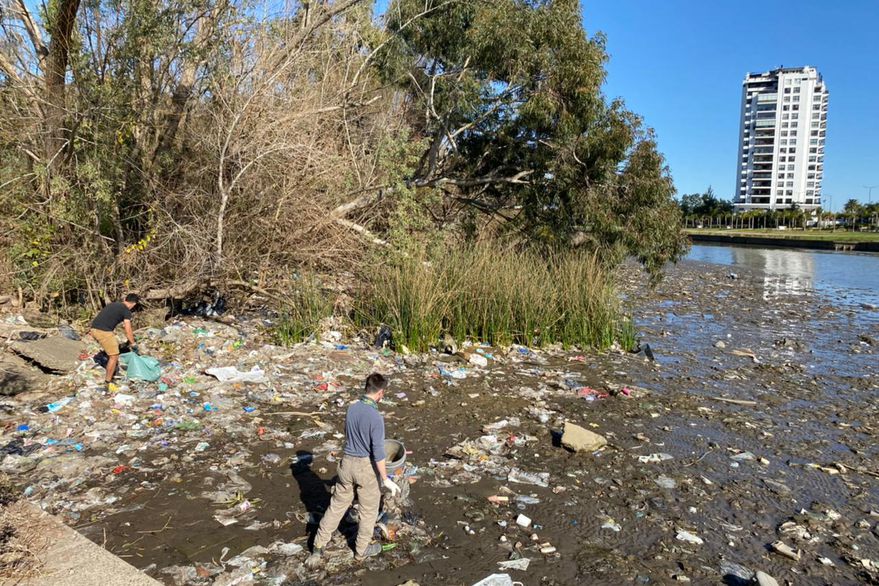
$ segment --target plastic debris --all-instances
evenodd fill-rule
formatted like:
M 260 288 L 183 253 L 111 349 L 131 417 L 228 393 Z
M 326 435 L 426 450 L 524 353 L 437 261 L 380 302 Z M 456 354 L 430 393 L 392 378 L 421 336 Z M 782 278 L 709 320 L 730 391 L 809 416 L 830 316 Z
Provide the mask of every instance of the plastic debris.
M 672 478 L 668 477 L 664 475 L 660 475 L 654 479 L 655 483 L 662 488 L 669 489 L 673 489 L 677 487 L 677 482 Z
M 510 560 L 502 561 L 498 562 L 499 570 L 513 570 L 526 571 L 530 565 L 531 559 L 523 557 L 522 558 Z
M 453 370 L 449 370 L 443 367 L 438 367 L 438 370 L 442 377 L 449 379 L 454 379 L 459 380 L 466 379 L 468 375 L 467 370 L 463 368 L 458 368 Z
M 700 545 L 704 544 L 704 540 L 696 535 L 688 531 L 684 530 L 679 530 L 676 535 L 676 539 L 687 542 L 693 544 Z
M 783 542 L 781 541 L 777 541 L 770 544 L 770 548 L 775 552 L 794 561 L 799 561 L 803 553 L 799 549 L 795 550 Z
M 70 403 L 75 398 L 71 397 L 66 397 L 54 402 L 49 404 L 40 409 L 44 412 L 55 413 L 59 411 L 64 407 Z
M 157 359 L 147 356 L 141 356 L 134 352 L 129 352 L 120 355 L 119 359 L 122 364 L 127 366 L 126 371 L 126 377 L 130 380 L 139 380 L 151 382 L 161 379 L 161 368 Z
M 602 529 L 607 529 L 611 530 L 615 532 L 620 532 L 621 528 L 620 524 L 613 519 L 607 516 L 601 526 Z
M 511 482 L 523 484 L 531 484 L 543 487 L 545 488 L 549 486 L 549 481 L 550 475 L 548 472 L 532 473 L 526 472 L 514 467 L 515 468 L 511 468 L 507 478 Z
M 250 371 L 245 372 L 239 371 L 236 367 L 230 366 L 225 367 L 217 367 L 205 369 L 205 373 L 216 378 L 221 382 L 248 383 L 261 383 L 265 381 L 265 372 L 257 366 L 253 367 Z
M 513 586 L 518 583 L 514 582 L 509 574 L 492 574 L 472 585 L 475 586 Z

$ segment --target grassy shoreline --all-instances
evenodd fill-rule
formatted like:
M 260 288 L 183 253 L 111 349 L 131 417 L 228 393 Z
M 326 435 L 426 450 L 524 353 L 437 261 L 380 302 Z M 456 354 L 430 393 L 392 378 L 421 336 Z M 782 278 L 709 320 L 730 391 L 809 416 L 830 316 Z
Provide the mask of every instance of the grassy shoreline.
M 782 240 L 803 240 L 819 242 L 838 242 L 850 244 L 879 242 L 879 232 L 857 232 L 838 230 L 791 230 L 757 229 L 684 229 L 685 233 L 691 236 L 703 235 L 708 236 L 743 237 L 772 238 Z

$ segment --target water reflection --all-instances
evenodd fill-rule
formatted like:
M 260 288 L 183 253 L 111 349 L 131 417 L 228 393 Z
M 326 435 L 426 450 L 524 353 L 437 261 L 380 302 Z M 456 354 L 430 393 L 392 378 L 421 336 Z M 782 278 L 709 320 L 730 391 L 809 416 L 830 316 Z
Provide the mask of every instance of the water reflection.
M 879 322 L 879 311 L 873 310 L 872 306 L 879 306 L 879 253 L 868 253 L 771 248 L 763 249 L 757 247 L 695 244 L 687 258 L 696 261 L 738 267 L 754 268 L 764 279 L 766 297 L 785 295 L 801 296 L 812 293 L 822 295 L 836 302 L 842 302 L 853 307 L 866 320 Z
M 802 251 L 750 248 L 732 248 L 732 264 L 759 268 L 764 275 L 763 284 L 763 299 L 769 299 L 781 296 L 798 296 L 810 294 L 814 290 L 815 270 L 814 256 L 800 252 Z

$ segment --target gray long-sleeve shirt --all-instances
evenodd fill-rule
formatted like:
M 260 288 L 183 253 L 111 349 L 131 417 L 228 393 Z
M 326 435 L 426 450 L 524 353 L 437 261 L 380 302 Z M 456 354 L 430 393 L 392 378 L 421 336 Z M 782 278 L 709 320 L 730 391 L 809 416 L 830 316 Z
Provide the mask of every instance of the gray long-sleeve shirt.
M 359 400 L 348 408 L 345 424 L 346 443 L 344 450 L 345 454 L 356 457 L 369 457 L 375 462 L 384 460 L 386 456 L 384 446 L 384 424 L 382 416 L 376 408 L 361 400 Z

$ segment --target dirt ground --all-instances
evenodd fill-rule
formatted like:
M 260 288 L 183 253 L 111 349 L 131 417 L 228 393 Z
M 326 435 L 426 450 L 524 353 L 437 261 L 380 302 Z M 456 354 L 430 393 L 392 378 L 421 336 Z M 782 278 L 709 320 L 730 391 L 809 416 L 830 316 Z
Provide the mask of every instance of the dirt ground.
M 204 348 L 184 361 L 165 396 L 145 385 L 131 389 L 132 403 L 81 391 L 68 416 L 37 413 L 25 394 L 8 400 L 3 443 L 13 440 L 26 411 L 31 430 L 23 448 L 48 436 L 74 447 L 49 453 L 30 467 L 41 451 L 6 457 L 3 466 L 31 498 L 130 563 L 167 584 L 403 584 L 472 584 L 493 573 L 507 573 L 522 584 L 749 584 L 758 569 L 784 584 L 879 584 L 879 360 L 879 311 L 816 295 L 786 292 L 756 273 L 739 270 L 734 277 L 720 266 L 685 262 L 672 269 L 656 291 L 647 290 L 636 270 L 625 269 L 625 299 L 655 360 L 623 351 L 603 354 L 482 348 L 489 366 L 475 369 L 465 358 L 439 355 L 408 357 L 340 344 L 275 350 L 269 359 L 253 334 L 239 349 L 270 373 L 269 385 L 219 385 L 185 377 L 186 371 L 221 355 Z M 313 572 L 303 566 L 309 532 L 329 501 L 346 404 L 356 398 L 361 379 L 375 368 L 393 379 L 383 408 L 388 435 L 406 444 L 409 499 L 388 507 L 388 525 L 398 528 L 394 548 L 362 565 L 349 560 L 343 537 L 332 544 L 326 565 Z M 566 421 L 603 435 L 609 444 L 597 452 L 573 453 L 558 444 Z M 184 409 L 177 421 L 197 420 L 199 428 L 186 432 L 164 426 L 175 404 Z M 528 558 L 527 570 L 501 569 L 498 563 Z M 216 518 L 237 507 L 235 522 L 225 526 Z M 83 367 L 80 387 L 98 376 Z M 171 343 L 157 334 L 147 349 Z M 527 529 L 515 523 L 520 514 L 532 519 Z M 777 541 L 794 551 L 787 556 L 776 551 Z M 491 503 L 489 496 L 507 496 L 509 502 Z

